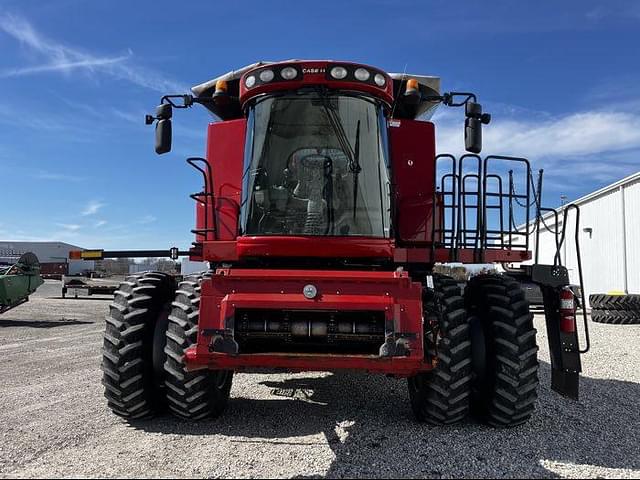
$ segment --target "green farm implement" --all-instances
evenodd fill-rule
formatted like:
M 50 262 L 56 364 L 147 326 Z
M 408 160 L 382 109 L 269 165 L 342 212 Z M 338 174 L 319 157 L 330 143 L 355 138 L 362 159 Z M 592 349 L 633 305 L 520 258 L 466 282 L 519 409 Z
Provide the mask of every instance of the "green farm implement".
M 28 301 L 29 295 L 35 291 L 40 285 L 44 283 L 40 275 L 40 264 L 38 259 L 35 254 L 28 252 L 22 255 L 15 264 L 2 267 L 0 265 L 0 314 Z

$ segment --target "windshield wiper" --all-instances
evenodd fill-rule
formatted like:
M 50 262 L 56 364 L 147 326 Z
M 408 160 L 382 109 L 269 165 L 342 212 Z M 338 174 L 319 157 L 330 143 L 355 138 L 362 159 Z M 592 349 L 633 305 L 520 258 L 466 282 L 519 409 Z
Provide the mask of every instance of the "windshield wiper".
M 361 168 L 359 161 L 360 137 L 360 119 L 357 124 L 355 144 L 353 150 L 344 129 L 342 123 L 335 109 L 330 103 L 326 91 L 322 89 L 317 89 L 322 100 L 323 106 L 336 136 L 344 152 L 348 156 L 349 164 L 349 169 L 353 174 L 353 219 L 356 219 L 357 200 L 358 184 L 358 178 Z
M 355 223 L 356 217 L 357 194 L 358 192 L 358 176 L 361 170 L 359 162 L 360 138 L 360 127 L 361 123 L 359 119 L 357 123 L 353 163 L 354 163 L 353 178 L 353 219 Z

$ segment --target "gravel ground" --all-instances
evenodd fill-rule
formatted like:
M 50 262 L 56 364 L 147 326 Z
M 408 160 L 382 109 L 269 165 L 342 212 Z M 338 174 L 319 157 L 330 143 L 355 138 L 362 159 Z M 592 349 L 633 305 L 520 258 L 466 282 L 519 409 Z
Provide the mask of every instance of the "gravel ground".
M 617 477 L 640 478 L 640 326 L 610 326 L 591 323 L 593 351 L 585 356 L 580 402 L 565 400 L 550 390 L 550 371 L 542 316 L 535 315 L 541 349 L 541 388 L 536 414 L 525 426 L 507 430 L 495 430 L 470 421 L 454 427 L 436 428 L 416 423 L 410 414 L 405 381 L 353 373 L 236 375 L 229 409 L 221 419 L 191 424 L 166 416 L 130 425 L 110 413 L 103 398 L 99 366 L 104 314 L 107 308 L 108 298 L 60 299 L 60 282 L 47 281 L 28 303 L 0 316 L 0 475 L 4 477 L 376 477 Z

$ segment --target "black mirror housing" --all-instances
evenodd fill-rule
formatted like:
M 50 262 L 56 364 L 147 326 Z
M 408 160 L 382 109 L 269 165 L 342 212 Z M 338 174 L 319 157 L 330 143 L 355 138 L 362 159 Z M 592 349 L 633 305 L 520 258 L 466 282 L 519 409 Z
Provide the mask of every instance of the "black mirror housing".
M 482 105 L 478 103 L 472 101 L 468 101 L 465 105 L 465 116 L 468 118 L 480 118 L 482 114 Z
M 479 154 L 482 149 L 482 123 L 480 119 L 467 117 L 465 120 L 465 149 L 472 153 Z
M 172 141 L 172 126 L 170 118 L 168 119 L 163 119 L 159 120 L 156 124 L 155 131 L 155 150 L 157 154 L 163 154 L 171 151 Z
M 159 105 L 156 109 L 156 116 L 158 120 L 167 119 L 171 119 L 172 117 L 172 106 L 167 103 Z

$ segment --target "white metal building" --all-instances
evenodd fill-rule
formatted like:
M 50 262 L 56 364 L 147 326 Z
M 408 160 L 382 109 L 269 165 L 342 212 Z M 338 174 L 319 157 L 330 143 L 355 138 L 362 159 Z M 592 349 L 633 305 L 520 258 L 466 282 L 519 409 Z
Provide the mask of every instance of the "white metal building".
M 593 293 L 606 293 L 610 291 L 620 291 L 628 293 L 640 293 L 640 171 L 621 180 L 572 202 L 580 207 L 578 234 L 582 259 L 585 293 L 587 297 Z M 564 264 L 569 270 L 572 283 L 579 284 L 575 243 L 575 227 L 576 215 L 574 209 L 569 209 L 565 241 L 560 250 L 560 255 Z M 541 224 L 539 255 L 539 263 L 552 263 L 556 250 L 555 235 Z M 546 224 L 552 231 L 556 229 L 554 214 L 549 214 L 543 217 Z M 558 220 L 562 229 L 563 209 Z M 535 259 L 535 242 L 533 242 L 534 254 Z
M 75 274 L 81 273 L 86 270 L 93 270 L 95 265 L 94 261 L 78 260 L 68 261 L 70 250 L 84 250 L 83 248 L 63 242 L 52 241 L 48 242 L 0 241 L 0 260 L 9 263 L 17 260 L 16 255 L 20 255 L 26 252 L 32 252 L 38 257 L 40 264 L 57 264 L 68 263 L 68 274 Z

